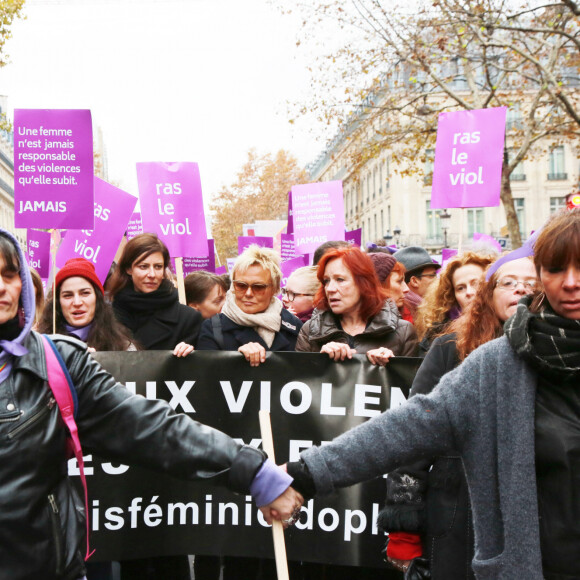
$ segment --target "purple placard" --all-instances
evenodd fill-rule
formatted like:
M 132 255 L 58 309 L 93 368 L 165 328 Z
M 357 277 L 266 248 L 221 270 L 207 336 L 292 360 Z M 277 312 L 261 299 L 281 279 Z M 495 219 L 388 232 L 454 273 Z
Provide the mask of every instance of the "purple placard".
M 281 261 L 284 262 L 300 256 L 300 255 L 295 252 L 294 235 L 292 234 L 287 234 L 281 233 Z
M 345 241 L 349 242 L 352 245 L 360 247 L 362 243 L 362 228 L 354 230 L 345 232 Z
M 193 162 L 173 163 L 150 162 L 146 163 L 137 163 L 137 174 L 142 218 L 144 231 L 154 232 L 163 240 L 173 257 L 194 256 L 198 257 L 207 256 L 208 248 L 200 177 L 198 164 Z
M 299 254 L 305 254 L 314 252 L 320 244 L 330 240 L 345 240 L 343 190 L 341 181 L 331 181 L 292 186 L 291 194 L 294 232 L 295 251 Z
M 490 246 L 495 249 L 499 254 L 503 251 L 502 247 L 496 239 L 489 235 L 480 233 L 473 233 L 473 242 L 479 245 L 486 245 Z
M 231 275 L 233 274 L 233 269 L 236 259 L 237 258 L 227 258 L 226 260 L 228 273 Z
M 300 256 L 287 261 L 286 261 L 281 264 L 282 277 L 281 286 L 285 287 L 288 279 L 291 274 L 297 269 L 308 265 L 307 257 L 303 256 Z
M 48 279 L 50 267 L 50 250 L 51 236 L 50 232 L 46 232 L 32 229 L 27 230 L 27 253 L 28 265 L 36 270 L 42 279 Z
M 442 270 L 446 265 L 449 260 L 458 254 L 458 250 L 456 249 L 444 248 L 442 250 L 441 260 Z
M 273 249 L 273 237 L 257 236 L 238 236 L 238 254 L 240 254 L 247 249 L 250 245 L 255 244 L 261 247 L 269 248 Z
M 92 229 L 94 225 L 93 210 L 94 197 L 93 190 L 93 145 L 91 113 L 87 110 L 16 109 L 14 115 L 14 193 L 15 227 L 20 228 L 72 229 Z
M 93 230 L 87 230 L 69 231 L 59 247 L 56 257 L 56 266 L 61 269 L 69 258 L 82 257 L 93 263 L 99 280 L 104 283 L 119 246 L 137 202 L 137 198 L 118 188 L 94 176 L 94 184 L 95 198 L 94 207 L 95 225 Z
M 183 257 L 182 262 L 184 277 L 193 272 L 202 270 L 214 273 L 216 270 L 215 262 L 214 241 L 213 239 L 207 239 L 208 249 L 208 256 L 204 257 Z M 175 258 L 171 259 L 173 271 L 175 272 Z
M 435 209 L 485 207 L 499 206 L 505 130 L 506 107 L 499 107 L 477 110 L 449 112 L 439 114 L 430 208 Z
M 138 235 L 143 234 L 143 225 L 141 216 L 141 212 L 134 212 L 131 217 L 127 226 L 126 237 L 128 241 Z
M 227 271 L 227 267 L 224 265 L 216 268 L 215 273 L 218 275 L 223 275 L 228 273 Z
M 286 230 L 287 234 L 293 234 L 294 232 L 293 214 L 292 207 L 292 199 L 291 192 L 292 191 L 288 192 L 288 211 L 287 226 Z

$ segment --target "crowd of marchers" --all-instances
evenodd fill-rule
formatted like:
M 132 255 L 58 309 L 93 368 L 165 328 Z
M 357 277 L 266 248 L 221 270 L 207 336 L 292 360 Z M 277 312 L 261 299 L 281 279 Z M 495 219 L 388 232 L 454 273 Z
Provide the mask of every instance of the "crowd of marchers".
M 0 435 L 8 443 L 2 447 L 0 510 L 0 579 L 101 580 L 113 578 L 112 564 L 84 562 L 82 522 L 76 521 L 77 498 L 66 476 L 65 430 L 49 395 L 40 333 L 55 334 L 54 341 L 78 393 L 78 431 L 85 450 L 187 479 L 213 474 L 212 482 L 252 496 L 268 521 L 279 519 L 288 527 L 297 521 L 304 500 L 386 474 L 386 498 L 377 523 L 389 536 L 384 552 L 385 570 L 290 561 L 292 580 L 379 578 L 433 579 L 514 578 L 558 580 L 578 578 L 580 567 L 580 390 L 580 207 L 554 215 L 524 248 L 501 255 L 491 248 L 471 247 L 441 265 L 422 247 L 389 248 L 371 243 L 365 251 L 341 241 L 324 243 L 313 256 L 313 265 L 295 270 L 283 288 L 279 254 L 253 244 L 236 258 L 230 277 L 199 271 L 184 280 L 187 305 L 180 303 L 166 245 L 152 233 L 139 234 L 127 243 L 104 286 L 87 260 L 71 259 L 58 272 L 45 303 L 40 277 L 28 266 L 15 238 L 0 231 Z M 338 364 L 358 353 L 381 367 L 395 357 L 423 357 L 407 401 L 324 445 L 302 452 L 300 460 L 278 468 L 259 450 L 237 444 L 225 434 L 203 427 L 163 403 L 134 396 L 98 365 L 90 351 L 169 350 L 178 358 L 197 350 L 237 351 L 253 366 L 267 364 L 267 351 L 321 352 Z M 273 560 L 199 555 L 193 559 L 195 580 L 276 578 Z M 191 579 L 190 559 L 185 555 L 121 561 L 121 580 Z

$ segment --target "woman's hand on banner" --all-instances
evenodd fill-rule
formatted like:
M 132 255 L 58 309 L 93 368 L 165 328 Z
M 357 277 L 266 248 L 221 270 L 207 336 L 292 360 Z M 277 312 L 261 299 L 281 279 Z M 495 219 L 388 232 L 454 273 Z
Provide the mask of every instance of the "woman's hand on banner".
M 238 348 L 238 352 L 242 353 L 251 366 L 256 367 L 258 366 L 266 360 L 266 350 L 261 344 L 254 342 L 250 342 Z
M 384 366 L 387 364 L 390 358 L 394 357 L 394 353 L 389 349 L 385 347 L 381 347 L 383 348 L 374 349 L 367 351 L 367 357 L 370 362 L 375 365 Z
M 298 521 L 302 505 L 304 500 L 301 494 L 291 487 L 288 487 L 282 494 L 269 504 L 260 508 L 265 519 L 270 525 L 274 519 L 281 521 L 285 527 L 289 527 Z
M 346 359 L 351 359 L 354 354 L 356 354 L 356 350 L 349 347 L 349 345 L 344 343 L 333 342 L 329 342 L 322 347 L 320 351 L 322 353 L 327 353 L 332 360 L 339 361 L 343 361 Z
M 175 347 L 173 351 L 173 355 L 177 357 L 184 357 L 188 355 L 192 352 L 194 351 L 194 347 L 191 345 L 184 342 L 179 342 Z

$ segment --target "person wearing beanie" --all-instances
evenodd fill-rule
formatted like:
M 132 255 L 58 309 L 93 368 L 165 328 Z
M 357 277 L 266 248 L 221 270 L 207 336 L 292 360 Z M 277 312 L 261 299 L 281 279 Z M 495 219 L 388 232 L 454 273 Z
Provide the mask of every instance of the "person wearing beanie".
M 39 332 L 61 334 L 73 336 L 86 343 L 90 349 L 97 351 L 135 350 L 137 346 L 131 336 L 131 332 L 116 320 L 111 306 L 104 299 L 104 289 L 97 275 L 93 264 L 84 258 L 74 258 L 67 261 L 55 276 L 56 314 L 56 328 L 53 329 L 53 297 L 47 301 L 38 325 Z
M 82 502 L 68 475 L 66 445 L 67 429 L 47 383 L 47 360 L 41 335 L 31 330 L 34 317 L 34 288 L 24 254 L 13 236 L 0 228 L 0 422 L 0 546 L 1 578 L 13 580 L 78 580 L 85 577 L 86 524 L 84 510 L 76 509 Z M 229 487 L 242 495 L 251 494 L 268 522 L 274 519 L 293 521 L 293 514 L 303 503 L 301 496 L 290 487 L 292 478 L 266 458 L 264 451 L 238 443 L 222 432 L 200 424 L 183 413 L 176 413 L 167 402 L 138 396 L 116 381 L 87 351 L 85 344 L 71 337 L 55 335 L 53 341 L 74 386 L 78 401 L 76 421 L 81 445 L 102 457 L 191 481 L 201 479 Z M 84 275 L 59 280 L 61 296 L 68 281 Z M 78 274 L 78 263 L 71 266 Z

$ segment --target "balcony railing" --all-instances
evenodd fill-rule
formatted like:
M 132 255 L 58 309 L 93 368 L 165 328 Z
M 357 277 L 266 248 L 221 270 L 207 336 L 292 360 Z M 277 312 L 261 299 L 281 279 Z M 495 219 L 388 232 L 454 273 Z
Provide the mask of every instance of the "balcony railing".
M 569 179 L 567 173 L 548 173 L 546 178 L 550 181 L 565 180 Z
M 526 175 L 524 174 L 516 174 L 512 173 L 510 176 L 510 181 L 526 181 Z

